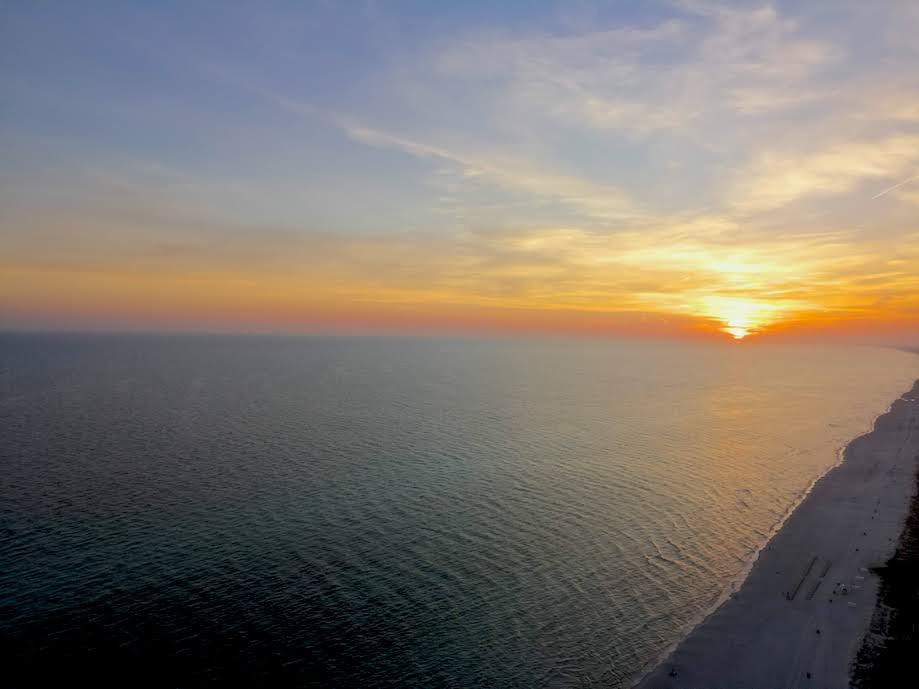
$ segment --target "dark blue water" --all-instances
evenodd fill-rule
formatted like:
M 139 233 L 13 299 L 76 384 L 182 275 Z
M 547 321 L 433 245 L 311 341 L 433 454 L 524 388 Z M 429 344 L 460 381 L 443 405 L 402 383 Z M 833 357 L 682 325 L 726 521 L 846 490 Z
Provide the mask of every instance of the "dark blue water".
M 89 678 L 98 686 L 542 687 L 620 685 L 654 657 L 718 597 L 795 497 L 828 463 L 844 429 L 803 443 L 783 482 L 763 479 L 770 465 L 793 452 L 790 438 L 828 426 L 827 420 L 785 428 L 787 417 L 821 401 L 822 385 L 840 385 L 838 372 L 867 365 L 879 379 L 871 390 L 846 388 L 860 404 L 825 410 L 835 421 L 856 424 L 878 412 L 912 374 L 899 353 L 811 354 L 826 370 L 819 376 L 779 384 L 789 405 L 775 405 L 756 383 L 807 355 L 798 350 L 736 355 L 734 350 L 604 343 L 399 339 L 0 335 L 0 617 L 6 686 L 38 686 Z

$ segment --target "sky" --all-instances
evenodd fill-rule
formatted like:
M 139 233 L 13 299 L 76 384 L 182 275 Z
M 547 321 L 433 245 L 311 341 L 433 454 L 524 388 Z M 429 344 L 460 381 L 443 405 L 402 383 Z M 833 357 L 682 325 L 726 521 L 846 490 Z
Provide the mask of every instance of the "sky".
M 837 338 L 904 343 L 919 341 L 919 7 L 915 0 L 774 2 L 645 1 L 493 2 L 38 2 L 10 0 L 0 8 L 0 329 L 149 329 L 263 332 L 508 332 L 704 338 Z

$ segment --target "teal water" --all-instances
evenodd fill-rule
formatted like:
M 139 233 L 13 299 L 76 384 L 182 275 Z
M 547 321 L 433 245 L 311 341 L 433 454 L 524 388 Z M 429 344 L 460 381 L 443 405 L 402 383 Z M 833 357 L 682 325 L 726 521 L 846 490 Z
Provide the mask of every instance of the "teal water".
M 90 677 L 100 685 L 178 686 L 496 687 L 621 687 L 714 604 L 810 484 L 838 460 L 838 451 L 919 378 L 919 356 L 873 348 L 544 340 L 0 335 L 0 626 L 11 687 Z

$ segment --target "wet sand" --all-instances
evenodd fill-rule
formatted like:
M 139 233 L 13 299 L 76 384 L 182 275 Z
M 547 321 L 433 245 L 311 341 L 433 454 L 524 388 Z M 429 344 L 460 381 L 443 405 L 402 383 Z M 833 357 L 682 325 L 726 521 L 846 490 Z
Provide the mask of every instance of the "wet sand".
M 915 474 L 919 465 L 919 380 L 916 385 L 877 420 L 873 431 L 852 441 L 846 449 L 843 462 L 820 479 L 759 556 L 742 586 L 683 640 L 668 658 L 636 685 L 641 689 L 772 689 L 799 688 L 840 689 L 850 686 L 850 675 L 856 656 L 870 626 L 878 595 L 879 581 L 876 571 L 893 557 L 916 486 Z

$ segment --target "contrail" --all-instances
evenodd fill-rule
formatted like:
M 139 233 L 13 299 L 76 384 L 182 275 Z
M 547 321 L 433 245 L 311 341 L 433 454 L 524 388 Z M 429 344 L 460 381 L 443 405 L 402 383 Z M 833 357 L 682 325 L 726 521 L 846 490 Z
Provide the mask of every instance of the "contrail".
M 895 190 L 915 180 L 919 179 L 919 174 L 900 182 L 899 183 L 884 190 L 872 197 L 872 201 L 883 196 L 890 192 Z

